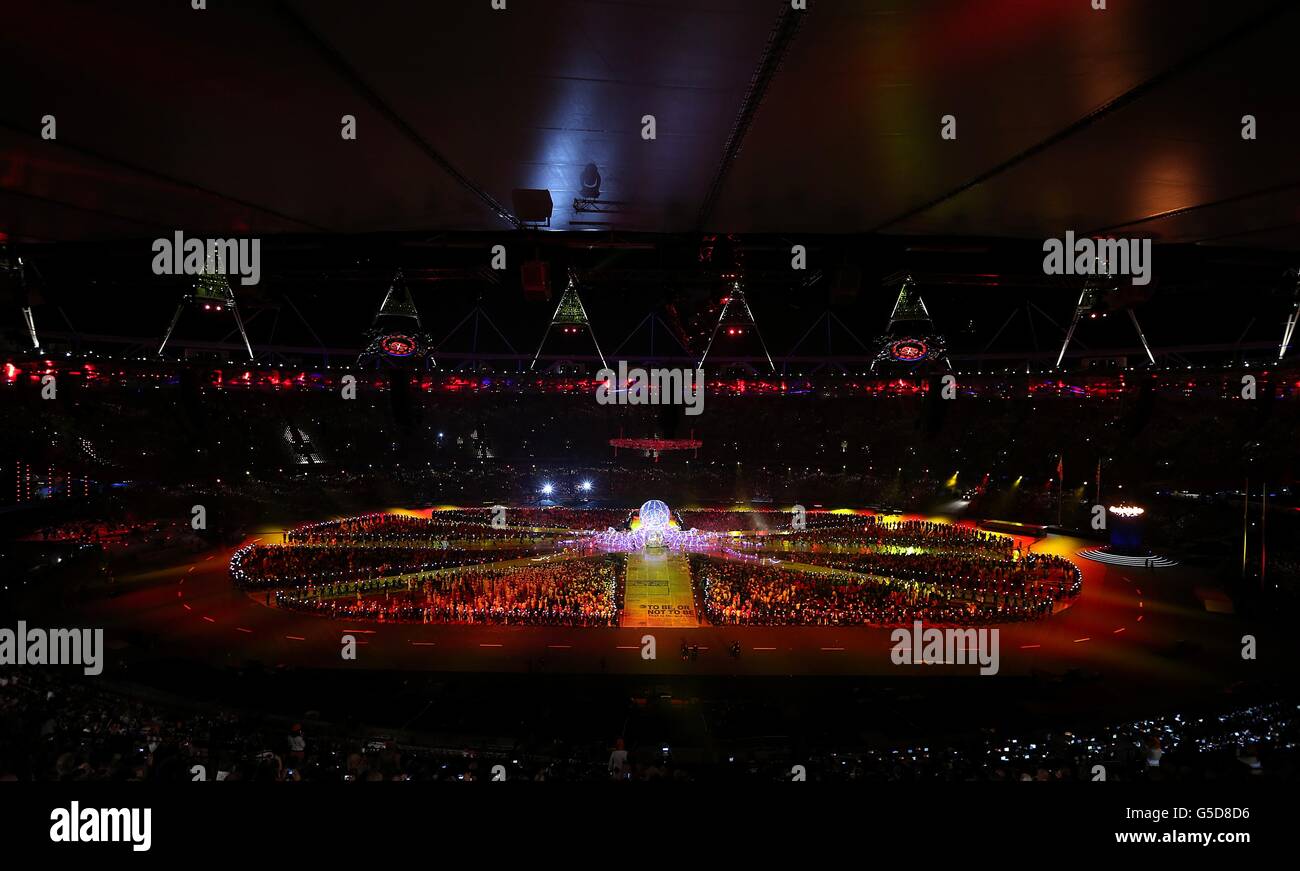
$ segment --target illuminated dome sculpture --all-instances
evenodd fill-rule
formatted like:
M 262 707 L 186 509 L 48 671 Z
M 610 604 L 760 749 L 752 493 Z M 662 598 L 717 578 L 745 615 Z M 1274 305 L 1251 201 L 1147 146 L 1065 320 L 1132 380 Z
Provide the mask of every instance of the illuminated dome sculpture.
M 661 531 L 669 526 L 671 519 L 671 514 L 669 508 L 662 500 L 649 500 L 642 505 L 639 510 L 640 527 L 647 532 L 657 530 Z
M 646 547 L 653 548 L 664 547 L 664 533 L 669 527 L 671 519 L 671 513 L 667 505 L 659 500 L 649 500 L 642 505 L 638 512 L 639 530 L 645 537 L 644 541 Z

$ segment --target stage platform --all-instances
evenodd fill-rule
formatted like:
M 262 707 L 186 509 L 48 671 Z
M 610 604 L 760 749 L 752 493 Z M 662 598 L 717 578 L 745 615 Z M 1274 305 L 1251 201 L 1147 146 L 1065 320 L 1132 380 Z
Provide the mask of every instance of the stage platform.
M 649 549 L 628 555 L 624 606 L 620 622 L 621 627 L 640 627 L 693 628 L 699 626 L 699 620 L 695 610 L 690 570 L 687 558 L 681 554 Z

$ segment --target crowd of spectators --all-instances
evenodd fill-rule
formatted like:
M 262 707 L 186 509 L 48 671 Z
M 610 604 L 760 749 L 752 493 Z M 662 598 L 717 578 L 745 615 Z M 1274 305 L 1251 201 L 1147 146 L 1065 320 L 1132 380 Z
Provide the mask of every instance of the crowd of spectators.
M 40 527 L 24 537 L 27 541 L 62 544 L 72 544 L 96 548 L 107 556 L 114 557 L 126 555 L 133 551 L 157 551 L 175 548 L 183 548 L 191 551 L 201 549 L 205 543 L 186 522 L 180 519 L 164 519 L 154 518 L 131 520 L 122 519 L 106 520 L 96 518 L 65 521 L 61 523 Z
M 718 396 L 702 419 L 690 425 L 704 445 L 696 453 L 654 457 L 609 448 L 609 439 L 625 434 L 686 435 L 684 421 L 666 427 L 651 410 L 600 407 L 586 394 L 518 395 L 497 378 L 490 394 L 412 394 L 404 406 L 387 390 L 366 391 L 361 401 L 368 414 L 337 415 L 332 391 L 219 389 L 190 372 L 160 373 L 151 363 L 138 381 L 97 380 L 94 402 L 48 403 L 34 390 L 8 393 L 15 425 L 9 448 L 28 462 L 49 452 L 82 463 L 97 488 L 130 481 L 156 495 L 162 487 L 200 483 L 207 504 L 231 485 L 263 511 L 392 504 L 536 500 L 543 480 L 592 480 L 591 493 L 558 492 L 556 499 L 593 498 L 635 505 L 651 494 L 674 505 L 730 499 L 833 505 L 890 504 L 921 510 L 955 502 L 966 489 L 981 490 L 967 508 L 974 514 L 1034 522 L 1085 526 L 1093 500 L 1073 496 L 1102 460 L 1105 490 L 1119 485 L 1143 498 L 1167 483 L 1208 493 L 1231 491 L 1249 474 L 1284 475 L 1300 403 L 1277 402 L 1267 416 L 1222 396 L 1183 397 L 1188 379 L 1223 381 L 1223 373 L 1152 374 L 1169 388 L 1147 398 L 1147 380 L 1083 400 L 1067 390 L 1059 400 L 1028 392 L 1026 378 L 1001 401 L 941 403 L 942 413 L 918 396 L 758 395 Z M 1150 514 L 1151 543 L 1203 543 L 1201 533 L 1181 535 L 1178 522 L 1188 515 L 1212 515 L 1213 525 L 1225 529 L 1234 515 L 1229 508 L 1172 504 Z M 285 437 L 286 421 L 306 435 L 320 463 L 300 463 L 301 453 Z M 1056 499 L 1055 471 L 1059 455 L 1065 457 L 1066 498 Z M 1234 540 L 1225 531 L 1215 548 L 1230 556 Z M 209 517 L 215 525 L 232 516 L 229 506 Z M 83 456 L 82 443 L 93 443 L 99 463 Z M 1222 440 L 1199 437 L 1209 427 L 1226 433 Z M 958 468 L 962 487 L 945 485 Z
M 604 774 L 602 763 L 553 755 L 538 757 L 496 749 L 419 745 L 325 725 L 317 729 L 277 718 L 241 715 L 224 708 L 205 710 L 143 700 L 134 693 L 119 692 L 62 679 L 48 671 L 10 669 L 0 673 L 0 780 L 83 782 L 104 781 L 186 782 L 195 780 L 273 782 L 465 781 L 488 780 L 493 765 L 504 764 L 528 779 L 592 780 Z
M 1223 781 L 1255 779 L 1293 780 L 1298 776 L 1296 747 L 1300 737 L 1300 719 L 1294 702 L 1274 702 L 1242 706 L 1213 714 L 1171 714 L 1075 731 L 1059 730 L 1016 735 L 993 729 L 977 740 L 868 749 L 842 747 L 818 750 L 799 759 L 811 780 L 887 782 L 929 781 L 1052 782 L 1092 781 L 1103 775 L 1108 782 L 1154 782 Z M 765 759 L 734 759 L 729 773 L 733 779 L 789 780 L 791 755 L 775 754 Z
M 488 781 L 493 766 L 505 765 L 509 780 L 789 780 L 796 759 L 814 781 L 1086 781 L 1094 778 L 1096 764 L 1105 767 L 1107 780 L 1294 779 L 1300 724 L 1296 703 L 1280 701 L 1239 706 L 1213 714 L 1172 714 L 1082 730 L 1031 733 L 986 732 L 971 741 L 873 747 L 842 745 L 817 746 L 797 755 L 774 739 L 745 751 L 722 748 L 720 757 L 683 766 L 663 754 L 660 747 L 624 746 L 623 741 L 583 745 L 552 743 L 541 753 L 485 741 L 477 746 L 407 738 L 326 723 L 306 724 L 271 716 L 241 714 L 227 708 L 200 708 L 188 703 L 162 702 L 132 688 L 107 687 L 32 668 L 0 669 L 0 780 L 81 782 L 110 781 L 188 782 L 196 779 L 263 782 Z

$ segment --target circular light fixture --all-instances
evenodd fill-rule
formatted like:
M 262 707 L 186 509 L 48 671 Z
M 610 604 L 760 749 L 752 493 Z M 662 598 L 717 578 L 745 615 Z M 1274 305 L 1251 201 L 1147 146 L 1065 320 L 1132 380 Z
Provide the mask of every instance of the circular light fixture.
M 418 343 L 416 339 L 410 336 L 399 334 L 390 334 L 382 337 L 379 343 L 381 350 L 390 357 L 407 357 L 417 352 L 418 348 Z
M 890 357 L 898 362 L 917 362 L 928 358 L 930 354 L 930 347 L 923 339 L 905 338 L 890 343 L 887 350 Z
M 599 199 L 601 188 L 601 177 L 597 165 L 589 162 L 582 171 L 580 181 L 582 196 L 587 199 Z

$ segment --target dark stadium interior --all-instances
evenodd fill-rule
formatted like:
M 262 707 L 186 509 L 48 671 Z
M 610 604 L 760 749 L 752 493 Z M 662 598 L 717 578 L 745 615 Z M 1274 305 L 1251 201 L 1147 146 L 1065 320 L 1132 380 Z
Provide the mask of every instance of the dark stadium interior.
M 105 672 L 0 661 L 0 780 L 186 780 L 197 763 L 237 780 L 485 780 L 499 763 L 512 779 L 778 781 L 804 766 L 811 781 L 1093 780 L 1222 780 L 1297 777 L 1296 608 L 1300 606 L 1300 352 L 1289 339 L 1300 312 L 1300 114 L 1292 67 L 1300 10 L 1294 2 L 1173 0 L 1110 4 L 993 0 L 717 0 L 438 2 L 283 0 L 191 3 L 42 0 L 0 15 L 0 415 L 0 626 L 104 627 Z M 898 668 L 888 641 L 901 616 L 1001 632 L 1002 674 Z M 177 235 L 259 240 L 259 282 L 204 297 L 193 274 L 157 274 L 154 244 Z M 1066 235 L 1152 242 L 1151 284 L 1104 283 L 1044 269 L 1044 242 Z M 599 403 L 598 370 L 618 364 L 704 371 L 703 406 Z M 634 622 L 638 570 L 674 594 L 646 614 L 690 614 L 687 622 Z M 339 634 L 360 638 L 356 662 L 339 661 Z M 653 526 L 651 499 L 667 502 L 672 519 Z

